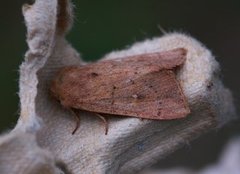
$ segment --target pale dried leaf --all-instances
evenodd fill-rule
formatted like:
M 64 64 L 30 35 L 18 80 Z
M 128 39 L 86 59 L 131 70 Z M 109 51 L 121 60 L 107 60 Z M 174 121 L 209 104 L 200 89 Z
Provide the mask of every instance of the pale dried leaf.
M 51 154 L 50 152 L 41 148 L 37 145 L 35 135 L 27 133 L 19 132 L 13 132 L 7 135 L 3 135 L 0 139 L 0 170 L 1 174 L 56 174 L 60 174 L 62 170 L 57 167 L 55 158 Z
M 224 150 L 218 162 L 217 163 L 199 170 L 200 171 L 195 171 L 190 169 L 182 168 L 169 169 L 161 170 L 150 170 L 139 173 L 142 174 L 228 174 L 226 173 L 233 174 L 239 174 L 240 168 L 240 137 L 233 137 L 230 142 L 228 142 L 224 149 Z

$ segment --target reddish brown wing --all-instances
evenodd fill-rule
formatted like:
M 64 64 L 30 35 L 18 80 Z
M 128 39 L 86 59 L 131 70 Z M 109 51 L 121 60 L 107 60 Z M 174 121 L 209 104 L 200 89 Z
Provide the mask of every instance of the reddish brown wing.
M 138 117 L 152 119 L 171 119 L 184 117 L 190 112 L 184 96 L 172 70 L 173 68 L 182 64 L 185 60 L 186 51 L 183 49 L 177 49 L 165 52 L 156 53 L 134 56 L 122 59 L 117 59 L 104 61 L 80 67 L 67 67 L 60 71 L 60 72 L 53 82 L 51 90 L 54 94 L 61 102 L 64 107 L 80 109 L 95 112 Z

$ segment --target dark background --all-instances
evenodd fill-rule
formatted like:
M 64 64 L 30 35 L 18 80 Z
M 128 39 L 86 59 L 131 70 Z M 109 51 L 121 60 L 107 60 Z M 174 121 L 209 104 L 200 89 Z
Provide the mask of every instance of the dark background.
M 82 55 L 85 60 L 95 60 L 111 50 L 122 49 L 135 42 L 162 35 L 158 25 L 168 32 L 177 31 L 189 34 L 204 43 L 213 53 L 222 66 L 223 82 L 233 91 L 236 105 L 239 105 L 240 87 L 240 82 L 239 78 L 240 72 L 239 64 L 240 60 L 240 0 L 198 0 L 194 1 L 190 0 L 183 0 L 179 1 L 169 0 L 105 0 L 98 1 L 80 0 L 74 0 L 75 8 L 75 24 L 72 30 L 68 35 L 68 39 L 72 44 Z M 17 95 L 18 87 L 18 68 L 24 57 L 27 46 L 25 42 L 26 29 L 25 29 L 23 17 L 21 13 L 21 7 L 23 3 L 32 1 L 16 0 L 18 1 L 2 1 L 0 8 L 0 49 L 1 53 L 0 74 L 0 107 L 1 111 L 0 124 L 0 131 L 3 132 L 14 127 L 18 116 L 19 107 L 18 104 L 19 100 Z M 158 166 L 164 167 L 184 165 L 188 165 L 194 168 L 198 168 L 213 162 L 217 159 L 224 144 L 233 136 L 240 135 L 240 121 L 234 121 L 221 129 L 204 135 L 192 142 L 190 146 L 186 146 L 160 162 Z

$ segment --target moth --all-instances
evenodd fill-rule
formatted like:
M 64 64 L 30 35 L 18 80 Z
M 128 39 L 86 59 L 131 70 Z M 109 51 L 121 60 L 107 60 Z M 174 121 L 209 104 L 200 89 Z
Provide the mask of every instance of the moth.
M 186 58 L 187 50 L 183 48 L 179 48 L 167 51 L 142 54 L 107 60 L 103 60 L 98 62 L 92 63 L 82 66 L 69 66 L 61 68 L 56 75 L 51 84 L 50 90 L 54 97 L 61 102 L 62 107 L 69 109 L 76 114 L 78 110 L 83 110 L 97 113 L 96 115 L 100 117 L 105 123 L 105 134 L 107 134 L 107 122 L 101 114 L 107 114 L 158 120 L 168 120 L 182 118 L 189 114 L 190 110 L 186 99 L 182 91 L 180 84 L 176 78 L 175 72 L 176 68 L 184 64 Z M 78 120 L 77 125 L 73 132 L 74 133 L 77 129 L 79 125 L 79 116 L 77 116 Z

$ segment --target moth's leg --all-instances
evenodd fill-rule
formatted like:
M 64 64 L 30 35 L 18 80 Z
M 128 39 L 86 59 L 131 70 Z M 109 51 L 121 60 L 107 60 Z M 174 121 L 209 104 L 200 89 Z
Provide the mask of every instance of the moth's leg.
M 103 116 L 97 113 L 95 114 L 104 122 L 105 130 L 105 135 L 107 135 L 108 131 L 108 123 L 107 119 Z
M 78 129 L 80 125 L 80 119 L 79 110 L 74 109 L 70 109 L 70 110 L 74 116 L 76 120 L 76 126 L 74 130 L 72 131 L 72 135 L 75 134 L 75 133 Z

